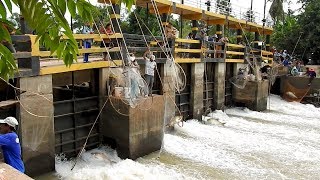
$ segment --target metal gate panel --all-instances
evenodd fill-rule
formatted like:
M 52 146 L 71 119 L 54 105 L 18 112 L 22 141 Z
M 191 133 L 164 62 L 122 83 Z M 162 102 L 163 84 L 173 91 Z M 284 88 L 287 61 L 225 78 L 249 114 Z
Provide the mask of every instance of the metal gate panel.
M 192 114 L 190 105 L 191 93 L 191 65 L 193 64 L 187 63 L 183 63 L 185 64 L 180 64 L 186 75 L 186 85 L 185 89 L 181 92 L 176 92 L 176 99 L 175 97 L 176 104 L 178 107 L 184 119 L 190 119 L 192 118 Z M 175 114 L 180 115 L 179 111 L 177 109 Z
M 214 90 L 215 70 L 215 63 L 205 63 L 205 69 L 206 67 L 204 74 L 204 87 L 203 98 L 204 96 L 203 103 L 203 112 L 205 113 L 209 113 L 210 110 L 214 110 Z
M 55 141 L 56 143 L 55 148 L 57 154 L 64 153 L 68 157 L 75 156 L 77 152 L 81 149 L 98 114 L 99 106 L 99 99 L 96 95 L 91 97 L 81 98 L 69 100 L 54 102 L 55 112 Z M 99 126 L 97 122 L 91 134 L 87 144 L 86 149 L 95 148 L 99 143 Z
M 159 75 L 160 74 L 161 77 L 162 68 L 163 64 L 157 63 L 157 66 L 158 72 L 155 71 L 154 81 L 152 93 L 155 94 L 159 94 L 159 95 L 163 94 L 162 90 L 162 86 L 161 81 Z M 159 71 L 159 74 L 158 73 Z
M 226 63 L 226 67 L 225 84 L 225 106 L 229 107 L 233 105 L 232 94 L 232 90 L 233 86 L 231 82 L 230 81 L 230 80 L 233 76 L 234 69 L 233 66 L 234 68 L 234 63 Z

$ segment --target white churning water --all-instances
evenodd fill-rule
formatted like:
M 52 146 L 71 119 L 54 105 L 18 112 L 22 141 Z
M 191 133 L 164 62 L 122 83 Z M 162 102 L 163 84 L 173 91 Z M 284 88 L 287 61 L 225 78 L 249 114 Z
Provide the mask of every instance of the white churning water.
M 190 120 L 184 123 L 184 127 L 176 127 L 175 133 L 165 134 L 163 150 L 160 155 L 156 153 L 140 158 L 136 161 L 128 160 L 120 160 L 114 150 L 105 147 L 84 153 L 76 167 L 71 173 L 72 162 L 62 160 L 59 156 L 56 166 L 57 174 L 64 179 L 134 179 L 157 179 L 161 180 L 166 179 L 318 179 L 320 175 L 320 109 L 313 106 L 296 103 L 289 103 L 282 100 L 277 96 L 271 96 L 271 111 L 259 112 L 251 111 L 245 108 L 232 108 L 225 111 L 214 111 L 210 116 L 227 123 L 223 126 L 203 124 L 195 120 Z

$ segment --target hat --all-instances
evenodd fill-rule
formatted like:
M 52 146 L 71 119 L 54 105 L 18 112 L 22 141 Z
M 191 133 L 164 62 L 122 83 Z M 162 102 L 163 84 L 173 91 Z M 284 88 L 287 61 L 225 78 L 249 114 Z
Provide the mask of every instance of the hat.
M 150 59 L 155 60 L 155 56 L 153 54 L 152 56 L 151 54 Z
M 12 117 L 8 117 L 4 119 L 2 119 L 0 120 L 0 124 L 8 124 L 10 126 L 15 128 L 16 126 L 17 124 L 18 126 L 18 120 L 17 122 L 16 118 Z
M 131 61 L 135 61 L 135 56 L 131 56 L 130 59 Z

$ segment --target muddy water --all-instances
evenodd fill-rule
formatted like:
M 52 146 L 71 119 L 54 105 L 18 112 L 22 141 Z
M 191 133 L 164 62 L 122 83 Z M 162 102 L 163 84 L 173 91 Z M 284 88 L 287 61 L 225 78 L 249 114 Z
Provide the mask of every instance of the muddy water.
M 271 96 L 271 110 L 264 112 L 255 112 L 242 108 L 232 108 L 225 111 L 216 111 L 209 116 L 227 123 L 223 126 L 220 126 L 200 123 L 194 120 L 187 121 L 183 127 L 176 127 L 176 132 L 165 135 L 162 151 L 148 155 L 135 161 L 118 159 L 115 151 L 105 147 L 85 153 L 74 170 L 70 171 L 73 162 L 64 160 L 61 157 L 57 158 L 56 169 L 58 173 L 43 176 L 38 179 L 55 179 L 59 177 L 63 179 L 157 179 L 254 179 L 318 179 L 320 175 L 320 109 L 310 105 L 283 102 L 278 96 Z

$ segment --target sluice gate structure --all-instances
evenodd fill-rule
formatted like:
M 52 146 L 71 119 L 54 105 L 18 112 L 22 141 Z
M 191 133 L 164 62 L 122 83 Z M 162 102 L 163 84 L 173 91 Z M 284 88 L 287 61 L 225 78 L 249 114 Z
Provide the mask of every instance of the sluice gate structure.
M 237 70 L 248 66 L 245 60 L 248 54 L 255 53 L 261 60 L 268 60 L 271 65 L 273 54 L 269 52 L 272 29 L 261 25 L 189 6 L 184 4 L 163 0 L 154 0 L 163 19 L 174 13 L 179 14 L 183 19 L 192 21 L 192 29 L 194 34 L 198 31 L 199 21 L 203 21 L 210 25 L 216 26 L 218 36 L 222 37 L 226 26 L 237 30 L 237 40 L 239 44 L 242 39 L 244 30 L 255 34 L 254 48 L 249 48 L 245 45 L 228 43 L 208 42 L 179 38 L 172 39 L 169 50 L 173 55 L 174 62 L 180 65 L 186 76 L 186 86 L 182 92 L 176 92 L 172 86 L 173 72 L 167 57 L 163 56 L 163 51 L 158 45 L 164 38 L 145 36 L 152 52 L 156 55 L 157 69 L 160 76 L 156 74 L 153 92 L 153 97 L 146 98 L 142 105 L 152 106 L 150 108 L 144 107 L 133 108 L 124 103 L 121 99 L 109 96 L 108 87 L 110 70 L 121 67 L 125 61 L 119 57 L 127 57 L 122 47 L 126 41 L 129 53 L 134 52 L 140 54 L 148 49 L 142 40 L 144 36 L 131 34 L 121 34 L 117 26 L 113 35 L 85 34 L 74 34 L 75 39 L 79 42 L 79 54 L 90 53 L 89 63 L 81 63 L 81 56 L 70 67 L 66 67 L 61 60 L 55 59 L 55 55 L 44 49 L 36 39 L 36 35 L 27 35 L 12 36 L 13 42 L 17 51 L 14 55 L 17 60 L 19 71 L 8 83 L 0 82 L 0 117 L 13 116 L 19 118 L 20 125 L 18 130 L 22 145 L 22 153 L 28 175 L 33 176 L 54 170 L 55 164 L 55 154 L 64 154 L 68 157 L 75 157 L 80 151 L 99 112 L 103 108 L 98 122 L 92 130 L 85 148 L 90 149 L 98 147 L 102 142 L 116 148 L 120 157 L 134 159 L 160 149 L 165 126 L 170 124 L 175 115 L 182 115 L 184 120 L 189 119 L 201 119 L 201 116 L 210 112 L 234 105 L 235 95 L 235 89 L 229 80 L 237 74 Z M 85 39 L 92 39 L 98 43 L 105 39 L 109 39 L 117 45 L 108 49 L 95 46 L 89 49 L 81 48 L 81 42 Z M 249 107 L 256 110 L 263 110 L 267 107 L 265 93 L 259 93 L 260 89 L 256 89 L 255 94 L 250 96 L 251 100 L 263 103 L 256 103 Z M 111 4 L 116 11 L 110 17 L 115 27 L 120 16 L 120 8 L 118 4 Z M 138 0 L 136 5 L 149 9 L 149 13 L 156 13 L 149 7 L 151 2 L 144 0 Z M 258 44 L 261 37 L 260 31 L 266 36 L 266 49 L 262 51 Z M 114 61 L 102 61 L 101 56 L 96 54 L 108 51 Z M 141 56 L 137 60 L 143 73 L 145 62 Z M 253 83 L 251 87 L 262 87 Z M 163 26 L 168 22 L 162 21 Z M 62 40 L 68 38 L 63 35 Z M 103 107 L 107 99 L 108 103 Z

